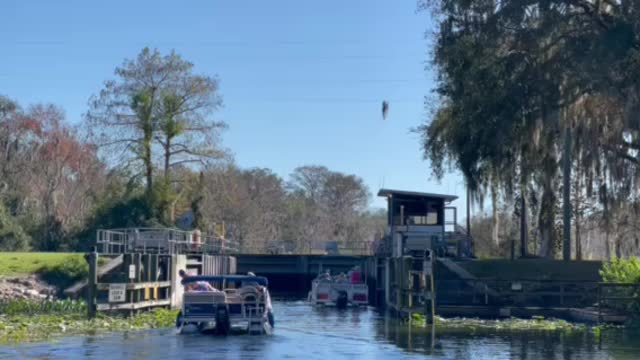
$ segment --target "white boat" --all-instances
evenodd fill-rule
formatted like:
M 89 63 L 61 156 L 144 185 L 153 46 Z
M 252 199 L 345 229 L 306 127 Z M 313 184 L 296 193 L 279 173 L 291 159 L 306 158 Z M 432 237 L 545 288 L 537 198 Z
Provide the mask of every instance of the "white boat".
M 368 286 L 362 282 L 339 277 L 331 277 L 326 274 L 322 274 L 312 282 L 312 287 L 307 299 L 313 304 L 329 306 L 335 306 L 339 308 L 345 308 L 349 306 L 368 306 Z
M 230 275 L 226 276 L 194 276 L 183 278 L 182 283 L 185 287 L 182 308 L 177 317 L 176 325 L 182 334 L 187 328 L 195 328 L 200 332 L 211 331 L 217 334 L 224 335 L 236 332 L 245 332 L 253 335 L 272 334 L 274 326 L 274 319 L 270 296 L 267 288 L 268 282 L 266 278 L 258 276 Z

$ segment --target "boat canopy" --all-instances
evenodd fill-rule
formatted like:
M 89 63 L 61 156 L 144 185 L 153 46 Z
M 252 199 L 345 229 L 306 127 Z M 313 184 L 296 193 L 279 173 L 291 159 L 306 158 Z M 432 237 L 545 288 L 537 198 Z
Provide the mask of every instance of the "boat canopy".
M 191 276 L 184 278 L 181 282 L 182 285 L 197 282 L 221 283 L 240 282 L 247 283 L 254 282 L 262 286 L 268 286 L 268 281 L 266 277 L 259 276 L 239 275 L 226 275 L 222 276 Z

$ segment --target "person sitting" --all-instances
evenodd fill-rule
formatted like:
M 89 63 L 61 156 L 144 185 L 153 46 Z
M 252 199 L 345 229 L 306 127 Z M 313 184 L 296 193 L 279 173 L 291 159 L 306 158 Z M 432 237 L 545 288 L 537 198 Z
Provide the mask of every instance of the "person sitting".
M 329 281 L 332 280 L 330 273 L 330 270 L 327 270 L 323 273 L 318 274 L 317 279 L 320 280 L 325 280 Z
M 185 290 L 189 292 L 193 291 L 214 292 L 218 292 L 218 290 L 208 282 L 204 281 L 199 281 L 185 284 Z M 181 269 L 179 272 L 179 276 L 183 279 L 183 281 L 189 277 L 185 270 Z
M 356 284 L 362 283 L 362 274 L 359 266 L 355 266 L 350 272 L 350 276 L 349 276 L 351 283 Z
M 217 292 L 218 290 L 213 286 L 209 283 L 205 281 L 199 281 L 195 283 L 194 283 L 192 287 L 192 291 L 212 292 Z
M 343 283 L 348 282 L 347 277 L 345 273 L 342 273 L 337 277 L 336 282 L 341 283 Z

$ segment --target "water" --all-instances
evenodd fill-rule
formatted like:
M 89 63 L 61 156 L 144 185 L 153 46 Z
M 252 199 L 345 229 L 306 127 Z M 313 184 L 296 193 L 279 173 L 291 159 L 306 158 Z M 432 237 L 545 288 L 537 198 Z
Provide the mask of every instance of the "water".
M 31 344 L 14 347 L 0 347 L 0 359 L 95 359 L 99 360 L 150 359 L 200 359 L 204 358 L 225 359 L 321 359 L 325 360 L 342 359 L 491 359 L 640 359 L 640 336 L 620 331 L 605 331 L 600 344 L 592 334 L 564 335 L 560 334 L 480 335 L 461 334 L 457 335 L 436 334 L 434 342 L 429 332 L 419 330 L 380 315 L 373 310 L 357 309 L 338 311 L 334 309 L 314 308 L 301 301 L 279 301 L 274 304 L 276 319 L 276 333 L 272 336 L 232 336 L 224 338 L 205 335 L 177 335 L 174 329 L 168 329 L 109 335 L 68 338 L 52 343 Z

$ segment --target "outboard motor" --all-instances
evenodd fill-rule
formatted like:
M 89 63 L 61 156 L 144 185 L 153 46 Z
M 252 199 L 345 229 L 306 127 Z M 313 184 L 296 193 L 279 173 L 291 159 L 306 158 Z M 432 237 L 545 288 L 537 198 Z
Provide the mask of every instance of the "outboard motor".
M 340 291 L 338 294 L 338 296 L 336 302 L 336 307 L 339 309 L 343 309 L 347 308 L 348 304 L 348 295 L 346 291 Z
M 273 313 L 270 310 L 267 314 L 268 322 L 271 327 L 274 328 L 275 322 Z
M 223 306 L 219 305 L 216 311 L 216 325 L 215 330 L 218 335 L 228 335 L 231 327 L 230 325 L 229 310 L 227 306 Z
M 179 311 L 176 320 L 176 328 L 181 328 L 183 325 L 183 320 L 182 311 Z

